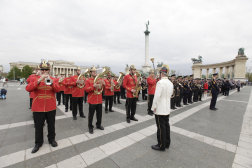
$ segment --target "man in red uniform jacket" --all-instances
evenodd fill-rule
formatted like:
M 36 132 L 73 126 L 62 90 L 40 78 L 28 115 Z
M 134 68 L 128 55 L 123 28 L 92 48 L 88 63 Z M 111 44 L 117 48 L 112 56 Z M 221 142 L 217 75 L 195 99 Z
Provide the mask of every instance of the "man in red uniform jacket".
M 139 121 L 134 117 L 136 110 L 136 105 L 138 94 L 137 97 L 133 97 L 133 93 L 136 92 L 135 88 L 137 84 L 137 77 L 134 75 L 136 71 L 136 69 L 134 65 L 131 65 L 130 68 L 129 74 L 124 77 L 123 86 L 127 91 L 126 96 L 127 98 L 126 103 L 127 101 L 126 108 L 126 119 L 127 123 L 130 123 L 130 120 Z
M 34 70 L 31 75 L 27 78 L 27 83 L 28 85 L 31 81 L 31 77 L 32 78 L 36 76 L 36 71 Z M 33 96 L 33 92 L 29 92 L 30 100 L 30 105 L 29 109 L 31 109 Z
M 111 112 L 115 112 L 112 109 L 113 102 L 114 92 L 114 86 L 115 86 L 112 78 L 110 77 L 112 77 L 111 72 L 108 72 L 107 77 L 107 79 L 105 81 L 105 113 L 108 113 L 108 103 L 109 105 L 109 111 Z
M 70 71 L 68 74 L 68 77 L 63 80 L 63 84 L 65 87 L 64 93 L 65 97 L 65 112 L 68 112 L 68 104 L 70 98 L 70 110 L 72 110 L 72 86 L 69 85 L 70 79 L 71 81 L 72 74 Z
M 117 103 L 120 104 L 121 104 L 120 99 L 120 91 L 121 93 L 120 85 L 118 89 L 115 88 L 119 86 L 117 85 L 120 83 L 117 82 L 118 78 L 116 74 L 114 77 L 114 86 L 115 84 L 114 91 L 114 104 L 116 104 L 116 97 L 117 99 Z
M 70 81 L 68 85 L 71 86 L 72 86 L 72 94 L 73 108 L 72 112 L 74 121 L 75 120 L 77 120 L 77 104 L 79 107 L 79 111 L 80 117 L 85 118 L 87 118 L 86 117 L 83 112 L 83 101 L 84 93 L 85 77 L 82 76 L 80 79 L 81 80 L 78 80 L 78 76 L 81 74 L 81 70 L 79 66 L 76 70 L 76 75 L 72 76 Z
M 103 103 L 102 96 L 102 92 L 101 94 L 97 94 L 94 92 L 97 88 L 98 90 L 96 91 L 100 92 L 102 87 L 106 86 L 105 85 L 105 83 L 101 78 L 98 82 L 100 83 L 94 83 L 94 80 L 97 74 L 96 69 L 94 66 L 90 69 L 91 76 L 92 77 L 87 80 L 86 79 L 85 90 L 88 94 L 89 112 L 88 117 L 88 121 L 89 133 L 92 134 L 93 134 L 93 128 L 94 126 L 92 125 L 94 113 L 95 113 L 96 110 L 96 119 L 97 117 L 96 127 L 101 130 L 105 130 L 104 129 L 101 125 L 102 117 L 102 101 Z
M 62 101 L 63 99 L 63 105 L 65 105 L 65 97 L 64 93 L 65 87 L 63 83 L 64 77 L 65 79 L 65 74 L 63 73 L 61 73 L 61 77 L 56 80 L 58 80 L 58 84 L 60 88 L 60 92 L 57 93 L 58 107 L 61 103 L 61 96 L 63 97 Z
M 148 90 L 148 100 L 149 98 L 148 105 L 148 114 L 152 116 L 153 115 L 153 111 L 151 109 L 153 103 L 154 93 L 155 95 L 156 84 L 156 80 L 155 76 L 154 71 L 153 69 L 150 69 L 149 73 L 149 77 L 147 78 Z
M 48 63 L 44 60 L 40 65 L 41 72 L 42 74 L 39 79 L 35 79 L 35 81 L 30 83 L 26 86 L 26 90 L 29 92 L 34 92 L 34 95 L 32 109 L 34 118 L 35 126 L 35 146 L 32 151 L 32 153 L 36 153 L 42 145 L 44 141 L 43 138 L 43 128 L 45 119 L 48 125 L 48 140 L 52 147 L 54 147 L 58 146 L 56 141 L 55 140 L 55 126 L 56 106 L 55 93 L 60 91 L 58 84 L 57 83 L 52 81 L 55 79 L 51 79 L 51 83 L 47 85 L 45 79 L 46 78 L 50 78 L 49 74 L 50 70 L 50 64 Z

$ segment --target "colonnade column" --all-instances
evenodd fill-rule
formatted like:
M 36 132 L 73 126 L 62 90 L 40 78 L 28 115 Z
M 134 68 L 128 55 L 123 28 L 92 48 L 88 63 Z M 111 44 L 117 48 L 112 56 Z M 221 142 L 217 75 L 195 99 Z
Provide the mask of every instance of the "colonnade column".
M 213 68 L 213 74 L 216 73 L 216 68 Z
M 209 68 L 207 68 L 206 71 L 206 78 L 209 78 Z
M 220 67 L 219 70 L 219 74 L 220 72 L 219 78 L 222 78 L 223 68 L 224 67 Z

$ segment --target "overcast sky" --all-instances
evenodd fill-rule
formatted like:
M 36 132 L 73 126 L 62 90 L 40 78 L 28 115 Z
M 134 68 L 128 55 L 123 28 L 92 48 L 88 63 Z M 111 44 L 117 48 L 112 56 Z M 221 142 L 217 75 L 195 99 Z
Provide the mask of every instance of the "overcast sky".
M 235 58 L 240 47 L 244 47 L 247 57 L 251 58 L 252 48 L 252 9 L 252 0 L 178 0 L 174 1 L 164 0 L 153 1 L 141 0 L 129 0 L 125 1 L 111 0 L 42 0 L 38 1 L 30 0 L 0 0 L 0 65 L 4 65 L 5 71 L 10 71 L 9 63 L 21 61 L 34 62 L 40 62 L 41 59 L 52 60 L 62 60 L 71 61 L 80 66 L 90 66 L 94 65 L 109 66 L 114 73 L 123 72 L 127 64 L 134 64 L 138 70 L 144 64 L 145 54 L 145 39 L 144 32 L 146 28 L 145 21 L 150 21 L 149 29 L 151 33 L 149 39 L 149 48 L 150 57 L 155 57 L 155 65 L 158 62 L 163 62 L 169 65 L 171 69 L 178 70 L 182 75 L 187 75 L 191 74 L 192 58 L 196 58 L 200 55 L 203 56 L 203 64 L 208 64 L 229 61 Z M 252 66 L 250 58 L 246 65 Z

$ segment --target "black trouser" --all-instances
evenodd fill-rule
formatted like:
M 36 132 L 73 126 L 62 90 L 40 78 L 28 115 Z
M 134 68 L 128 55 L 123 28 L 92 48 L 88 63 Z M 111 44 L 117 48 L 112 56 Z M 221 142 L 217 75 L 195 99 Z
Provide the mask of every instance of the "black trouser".
M 93 119 L 93 117 L 96 110 L 96 116 L 97 120 L 96 125 L 97 127 L 101 126 L 102 116 L 102 104 L 89 104 L 89 108 L 88 121 L 88 125 L 89 129 L 93 128 L 94 126 L 92 125 Z
M 103 100 L 105 100 L 105 94 L 103 90 L 102 95 Z
M 175 108 L 176 97 L 175 95 L 173 98 L 172 97 L 170 103 L 171 101 L 171 108 Z
M 147 95 L 146 97 L 147 91 L 147 89 L 143 90 L 142 91 L 142 100 L 147 100 Z
M 154 95 L 148 95 L 148 100 L 149 98 L 148 103 L 148 113 L 153 113 L 153 111 L 151 109 L 153 103 Z
M 68 104 L 70 98 L 70 110 L 72 110 L 72 94 L 65 94 L 65 109 L 68 110 Z
M 121 98 L 124 99 L 126 98 L 125 93 L 125 89 L 123 88 L 121 88 Z
M 183 103 L 184 105 L 187 104 L 188 95 L 190 94 L 187 93 L 183 93 Z
M 193 101 L 196 102 L 198 101 L 198 90 L 194 90 Z
M 72 111 L 73 117 L 76 117 L 77 113 L 77 104 L 79 107 L 79 112 L 80 116 L 83 116 L 84 115 L 83 110 L 83 97 L 72 97 L 73 105 L 73 110 Z
M 169 119 L 169 115 L 155 115 L 156 122 L 157 128 L 157 135 L 158 145 L 161 149 L 165 149 L 167 147 L 169 148 L 171 142 L 170 135 L 170 130 Z
M 181 106 L 180 102 L 181 104 L 181 99 L 180 95 L 178 96 L 176 96 L 176 106 L 179 107 Z
M 225 96 L 229 96 L 229 89 L 226 89 L 225 92 Z
M 115 91 L 114 94 L 114 103 L 116 103 L 116 97 L 117 99 L 117 103 L 120 103 L 120 91 Z
M 212 93 L 212 97 L 210 105 L 210 109 L 214 109 L 216 104 L 218 93 L 219 92 L 214 92 L 216 91 L 212 92 L 214 91 L 210 92 Z
M 61 102 L 61 94 L 63 98 L 63 104 L 65 104 L 65 100 L 64 91 L 61 91 L 57 93 L 57 98 L 59 106 Z
M 109 106 L 109 110 L 113 110 L 112 109 L 113 101 L 113 95 L 109 96 L 105 96 L 105 111 L 107 111 L 108 109 L 108 104 Z
M 85 90 L 84 95 L 84 102 L 86 103 L 87 102 L 87 98 L 88 94 Z
M 127 103 L 126 106 L 126 118 L 129 119 L 134 117 L 136 111 L 136 107 L 137 103 L 136 105 L 137 99 L 138 98 L 127 98 L 126 103 Z
M 192 92 L 194 91 L 190 90 L 188 96 L 188 103 L 192 103 Z
M 33 112 L 35 127 L 35 144 L 38 145 L 42 145 L 44 141 L 43 136 L 43 130 L 45 119 L 47 123 L 48 133 L 47 138 L 48 136 L 48 141 L 51 142 L 54 140 L 55 140 L 56 133 L 55 132 L 55 122 L 56 110 L 52 110 L 54 111 L 44 112 Z
M 31 109 L 32 105 L 33 98 L 30 98 L 30 107 Z
M 240 92 L 240 87 L 237 86 L 237 91 Z
M 201 88 L 198 92 L 198 100 L 202 101 L 201 100 L 202 96 L 202 91 Z

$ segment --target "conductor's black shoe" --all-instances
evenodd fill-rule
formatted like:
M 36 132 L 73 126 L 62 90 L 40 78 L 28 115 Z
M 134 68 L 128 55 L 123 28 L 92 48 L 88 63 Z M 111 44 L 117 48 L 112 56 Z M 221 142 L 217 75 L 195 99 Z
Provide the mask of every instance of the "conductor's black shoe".
M 152 145 L 152 147 L 151 145 L 152 149 L 160 151 L 165 151 L 165 148 L 161 148 L 157 146 L 159 145 Z
M 114 112 L 114 110 L 109 110 L 109 112 Z
M 97 126 L 97 129 L 104 130 L 104 127 L 101 126 Z
M 89 131 L 90 134 L 93 134 L 93 128 L 90 128 Z
M 214 108 L 210 108 L 210 110 L 212 110 L 216 111 L 216 109 Z
M 120 102 L 118 102 L 118 104 L 123 104 Z
M 86 118 L 86 116 L 84 115 L 82 115 L 79 117 Z
M 105 110 L 105 113 L 108 113 L 108 110 Z
M 126 119 L 127 123 L 130 123 L 131 122 L 130 119 Z
M 137 121 L 139 120 L 134 117 L 133 116 L 130 120 Z
M 65 112 L 68 112 L 68 109 L 65 109 Z
M 147 114 L 153 116 L 153 113 L 149 113 Z
M 52 147 L 57 147 L 58 145 L 56 141 L 54 140 L 50 142 L 48 143 L 50 143 Z
M 42 145 L 38 145 L 36 144 L 34 148 L 33 148 L 31 153 L 36 153 Z
M 75 116 L 74 115 L 73 120 L 77 120 L 77 117 Z

